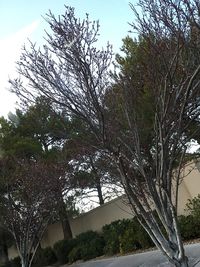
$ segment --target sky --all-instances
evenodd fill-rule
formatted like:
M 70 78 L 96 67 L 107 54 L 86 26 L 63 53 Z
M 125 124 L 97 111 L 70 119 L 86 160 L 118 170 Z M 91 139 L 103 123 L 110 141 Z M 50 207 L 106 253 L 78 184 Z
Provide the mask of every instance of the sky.
M 10 111 L 14 112 L 16 105 L 17 99 L 15 95 L 9 92 L 9 87 L 8 78 L 12 79 L 17 77 L 16 66 L 15 62 L 19 59 L 22 46 L 27 43 L 29 39 L 41 45 L 45 43 L 44 36 L 46 35 L 44 30 L 48 28 L 48 24 L 46 23 L 44 18 L 50 9 L 55 16 L 64 14 L 65 10 L 65 5 L 75 7 L 75 12 L 77 17 L 84 18 L 86 13 L 88 13 L 91 20 L 100 20 L 100 45 L 106 46 L 108 40 L 113 46 L 114 52 L 119 52 L 122 44 L 122 40 L 128 33 L 131 27 L 128 23 L 133 22 L 133 13 L 130 8 L 128 0 L 47 0 L 0 0 L 0 83 L 0 116 L 6 116 Z

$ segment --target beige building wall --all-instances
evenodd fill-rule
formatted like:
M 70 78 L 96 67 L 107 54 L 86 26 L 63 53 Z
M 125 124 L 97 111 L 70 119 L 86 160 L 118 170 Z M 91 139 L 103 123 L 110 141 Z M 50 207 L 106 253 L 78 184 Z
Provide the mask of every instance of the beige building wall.
M 74 237 L 75 236 L 81 233 L 89 230 L 100 231 L 105 224 L 108 224 L 115 220 L 132 218 L 133 214 L 130 208 L 126 203 L 123 197 L 121 197 L 113 200 L 78 217 L 70 220 L 71 229 Z M 182 174 L 183 176 L 183 180 L 179 187 L 178 204 L 178 214 L 185 214 L 185 206 L 188 200 L 196 196 L 200 193 L 200 168 L 197 168 L 196 164 L 192 163 L 187 164 Z M 49 246 L 53 247 L 53 246 L 57 241 L 62 240 L 64 236 L 62 228 L 62 224 L 59 222 L 49 226 L 42 240 L 41 245 L 44 248 Z M 8 249 L 9 258 L 13 258 L 17 256 L 17 252 L 14 246 Z
M 71 220 L 70 223 L 72 230 L 73 236 L 75 236 L 81 233 L 89 230 L 100 231 L 105 224 L 109 224 L 115 220 L 132 218 L 133 214 L 130 208 L 126 203 L 124 198 L 120 197 L 111 201 L 80 216 L 76 218 Z
M 64 235 L 62 225 L 59 221 L 58 223 L 56 223 L 49 225 L 47 231 L 45 233 L 41 242 L 41 246 L 42 248 L 49 247 L 47 246 L 53 247 L 54 244 L 58 241 L 64 239 Z
M 18 256 L 19 255 L 17 249 L 15 245 L 11 246 L 8 250 L 8 258 L 11 259 L 12 259 Z
M 187 188 L 188 191 L 192 198 L 200 194 L 200 176 L 199 167 L 198 169 L 199 162 L 197 163 L 193 163 L 187 164 L 187 165 L 184 170 L 184 177 L 183 182 Z
M 185 211 L 186 203 L 189 201 L 187 200 L 192 198 L 192 196 L 188 190 L 188 189 L 185 183 L 183 182 L 182 182 L 179 187 L 178 200 L 178 204 L 177 211 L 178 215 L 181 215 L 186 213 Z
M 188 201 L 188 200 L 193 198 L 200 194 L 200 170 L 199 166 L 200 162 L 189 162 L 184 168 L 182 172 L 182 181 L 179 187 L 178 202 L 178 215 L 185 214 L 186 212 L 185 207 L 186 209 L 186 204 Z

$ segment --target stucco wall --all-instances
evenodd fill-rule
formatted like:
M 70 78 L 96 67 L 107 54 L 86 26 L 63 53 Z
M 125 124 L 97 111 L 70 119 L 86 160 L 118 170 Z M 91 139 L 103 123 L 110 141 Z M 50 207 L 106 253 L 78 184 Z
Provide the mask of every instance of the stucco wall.
M 184 214 L 186 213 L 185 211 L 185 207 L 188 200 L 189 199 L 193 198 L 192 197 L 185 183 L 183 182 L 182 182 L 179 187 L 178 200 L 178 204 L 177 211 L 178 215 Z
M 14 245 L 12 246 L 8 249 L 8 258 L 11 259 L 12 259 L 18 256 L 18 252 L 16 247 Z
M 184 170 L 184 176 L 183 182 L 187 188 L 188 191 L 191 196 L 194 197 L 200 194 L 200 173 L 196 165 L 197 164 L 188 164 Z
M 124 198 L 120 197 L 109 202 L 84 214 L 76 218 L 71 220 L 70 223 L 72 230 L 73 236 L 75 236 L 79 234 L 88 230 L 100 231 L 105 224 L 108 224 L 115 220 L 127 218 L 131 218 L 133 217 L 133 213 L 131 211 L 130 207 L 126 204 Z
M 49 246 L 53 247 L 54 244 L 58 241 L 64 239 L 63 228 L 62 230 L 62 225 L 59 221 L 58 223 L 56 223 L 49 225 L 47 231 L 45 233 L 41 242 L 41 247 L 44 248 Z
M 182 171 L 181 176 L 182 174 L 182 181 L 179 187 L 178 204 L 178 214 L 185 214 L 186 212 L 185 207 L 186 209 L 186 203 L 189 201 L 187 200 L 196 197 L 199 193 L 200 195 L 200 168 L 198 168 L 198 166 L 200 163 L 200 162 L 195 163 L 193 162 L 189 162 L 184 168 Z

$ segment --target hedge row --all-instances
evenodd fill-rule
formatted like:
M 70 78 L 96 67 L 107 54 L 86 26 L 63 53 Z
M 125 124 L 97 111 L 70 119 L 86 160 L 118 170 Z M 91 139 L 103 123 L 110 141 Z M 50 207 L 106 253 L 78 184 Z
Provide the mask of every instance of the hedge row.
M 54 246 L 54 250 L 58 260 L 60 264 L 68 263 L 69 262 L 71 263 L 78 260 L 88 260 L 94 258 L 98 256 L 103 255 L 103 249 L 105 245 L 104 239 L 102 235 L 96 232 L 92 231 L 88 231 L 79 235 L 75 238 L 70 240 L 66 240 L 58 241 Z
M 128 220 L 129 219 L 119 220 L 112 223 L 108 225 L 106 225 L 102 228 L 103 232 L 103 236 L 105 241 L 104 253 L 110 255 L 112 255 L 118 253 L 125 253 L 139 249 L 143 248 L 147 248 L 153 246 L 153 244 L 151 240 L 145 231 L 137 221 L 136 219 Z
M 59 262 L 59 264 L 72 263 L 78 260 L 88 260 L 100 256 L 104 254 L 111 255 L 119 253 L 123 254 L 129 252 L 139 249 L 144 249 L 153 246 L 152 241 L 136 219 L 128 220 L 119 220 L 103 227 L 101 233 L 90 231 L 80 234 L 76 238 L 69 240 L 65 240 L 59 241 L 54 245 L 53 249 L 49 247 L 38 251 L 33 263 L 33 267 L 40 267 L 50 265 Z M 183 215 L 179 217 L 179 226 L 183 240 L 188 240 L 200 237 L 200 218 L 192 215 L 184 216 Z M 5 267 L 20 267 L 20 259 L 18 257 L 8 263 Z

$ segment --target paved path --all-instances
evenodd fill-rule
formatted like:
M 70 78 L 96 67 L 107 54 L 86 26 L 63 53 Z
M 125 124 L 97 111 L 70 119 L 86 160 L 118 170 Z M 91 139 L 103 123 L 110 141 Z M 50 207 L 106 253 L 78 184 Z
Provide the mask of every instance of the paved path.
M 69 266 L 71 267 L 172 267 L 172 265 L 167 262 L 165 257 L 158 251 L 150 251 L 148 252 L 147 252 L 131 255 L 116 257 L 105 259 L 94 260 L 82 263 L 76 263 Z M 189 262 L 190 266 L 193 266 L 199 259 L 200 261 L 200 243 L 196 243 L 198 244 L 193 244 L 185 246 L 186 254 L 189 258 Z M 200 263 L 199 263 L 194 266 L 196 267 L 200 267 Z

